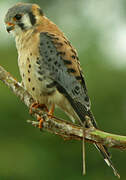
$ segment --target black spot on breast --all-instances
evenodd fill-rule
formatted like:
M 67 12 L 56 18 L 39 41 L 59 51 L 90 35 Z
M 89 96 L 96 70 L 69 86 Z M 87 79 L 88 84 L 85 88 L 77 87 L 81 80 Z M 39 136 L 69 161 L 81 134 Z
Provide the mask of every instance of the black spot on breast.
M 30 56 L 32 56 L 32 53 L 30 53 Z
M 68 73 L 75 73 L 76 71 L 76 70 L 72 68 L 68 68 L 67 72 L 68 70 Z
M 29 77 L 28 79 L 29 83 L 31 80 Z
M 42 66 L 37 67 L 39 68 L 39 70 L 43 69 L 40 67 Z
M 31 64 L 29 64 L 29 68 L 31 68 Z
M 67 60 L 63 59 L 64 63 L 64 64 L 69 65 L 71 65 L 73 63 L 69 60 Z
M 27 57 L 27 61 L 30 61 L 29 57 Z
M 35 87 L 33 87 L 32 90 L 33 92 L 35 89 Z
M 30 73 L 29 69 L 28 72 L 29 73 Z
M 40 64 L 40 60 L 37 60 L 36 63 L 39 64 Z
M 23 78 L 25 76 L 23 72 Z

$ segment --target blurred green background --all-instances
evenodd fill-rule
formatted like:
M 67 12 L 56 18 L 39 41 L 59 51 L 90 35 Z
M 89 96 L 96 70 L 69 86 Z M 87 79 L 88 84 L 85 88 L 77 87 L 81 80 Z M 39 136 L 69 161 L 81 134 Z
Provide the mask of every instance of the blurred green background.
M 105 131 L 122 135 L 126 135 L 126 0 L 77 0 L 42 0 L 30 1 L 24 1 L 39 4 L 47 16 L 58 25 L 76 48 L 78 52 L 82 67 L 84 72 L 89 94 L 92 104 L 92 111 L 93 111 L 100 128 Z M 46 132 L 41 132 L 25 122 L 28 119 L 32 119 L 28 112 L 27 108 L 4 84 L 0 82 L 0 166 L 0 180 L 38 180 L 42 179 L 47 180 L 80 180 L 84 179 L 89 180 L 95 179 L 96 180 L 112 180 L 116 179 L 112 171 L 104 162 L 102 158 L 95 148 L 90 144 L 86 144 L 86 163 L 87 173 L 85 177 L 82 176 L 82 163 L 81 142 L 73 141 L 65 141 L 61 138 Z M 0 64 L 10 72 L 20 81 L 17 63 L 17 54 L 14 39 L 6 32 L 3 20 L 8 8 L 17 2 L 16 0 L 10 0 L 8 1 L 0 0 L 0 15 L 1 19 L 0 34 Z M 125 164 L 126 160 L 126 152 L 121 152 L 120 150 L 110 149 L 112 154 L 113 162 L 121 174 L 121 180 L 126 180 L 126 168 Z M 63 118 L 67 118 L 60 110 L 56 110 L 56 115 Z

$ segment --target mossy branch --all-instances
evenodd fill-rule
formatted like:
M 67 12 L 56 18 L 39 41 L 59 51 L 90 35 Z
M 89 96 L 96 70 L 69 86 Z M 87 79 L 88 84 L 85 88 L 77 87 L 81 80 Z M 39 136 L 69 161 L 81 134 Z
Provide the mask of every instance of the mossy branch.
M 33 114 L 36 118 L 38 114 L 39 115 L 43 117 L 44 119 L 43 127 L 44 129 L 53 133 L 61 136 L 65 139 L 74 139 L 81 140 L 83 136 L 83 129 L 79 125 L 73 124 L 71 122 L 59 119 L 57 117 L 49 118 L 45 112 L 38 108 L 37 109 L 33 109 Z M 119 148 L 120 149 L 125 150 L 126 148 L 126 136 L 122 136 L 109 133 L 96 129 L 92 126 L 90 127 L 92 128 L 86 129 L 85 134 L 85 140 L 92 143 L 97 142 L 101 143 L 109 147 Z M 13 92 L 13 93 L 21 99 L 28 108 L 30 108 L 33 103 L 35 102 L 33 98 L 31 96 L 22 86 L 15 78 L 13 78 L 11 74 L 7 72 L 4 68 L 0 66 L 0 80 L 4 82 Z M 39 123 L 38 121 L 31 121 L 29 120 L 27 121 L 33 125 L 38 127 Z

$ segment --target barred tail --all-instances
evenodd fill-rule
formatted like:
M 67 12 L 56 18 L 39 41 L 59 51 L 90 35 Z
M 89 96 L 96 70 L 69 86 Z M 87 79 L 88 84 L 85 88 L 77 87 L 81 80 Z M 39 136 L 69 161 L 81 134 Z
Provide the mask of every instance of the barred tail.
M 94 143 L 94 144 L 103 157 L 104 159 L 104 160 L 109 167 L 111 167 L 114 173 L 114 175 L 118 177 L 119 179 L 120 177 L 120 176 L 113 164 L 111 160 L 111 157 L 106 146 L 99 143 Z M 96 129 L 97 127 L 97 125 L 94 117 L 92 112 L 89 110 L 88 113 L 89 118 L 90 117 L 92 124 Z
M 90 119 L 93 127 L 97 128 L 97 124 L 94 117 L 92 112 L 90 111 L 92 110 L 89 110 L 87 111 L 86 107 L 82 104 L 80 102 L 76 101 L 65 91 L 66 94 L 65 95 L 69 101 L 79 118 L 79 121 L 83 128 L 83 147 L 82 145 L 83 151 L 83 174 L 85 174 L 85 144 L 84 146 L 85 138 L 84 140 L 85 134 L 85 127 L 88 128 L 90 128 L 90 126 L 91 125 L 87 124 L 86 119 L 87 115 Z M 99 150 L 103 157 L 105 162 L 107 163 L 107 165 L 111 167 L 116 177 L 120 178 L 120 176 L 117 171 L 114 167 L 113 163 L 112 162 L 108 151 L 106 146 L 103 145 L 98 143 L 94 143 L 94 144 L 98 150 Z
M 111 160 L 111 157 L 106 146 L 103 145 L 98 143 L 94 143 L 95 146 L 101 154 L 103 156 L 104 160 L 109 167 L 111 167 L 114 173 L 114 175 L 118 177 L 119 179 L 120 177 L 120 176 L 113 164 Z M 88 114 L 91 120 L 94 127 L 97 128 L 97 125 L 94 117 L 91 111 L 88 111 Z
M 94 144 L 101 154 L 103 156 L 104 160 L 109 167 L 111 167 L 114 173 L 114 175 L 118 177 L 119 179 L 120 177 L 120 176 L 116 169 L 115 168 L 111 160 L 110 154 L 108 152 L 106 146 L 104 146 L 98 143 L 96 143 Z

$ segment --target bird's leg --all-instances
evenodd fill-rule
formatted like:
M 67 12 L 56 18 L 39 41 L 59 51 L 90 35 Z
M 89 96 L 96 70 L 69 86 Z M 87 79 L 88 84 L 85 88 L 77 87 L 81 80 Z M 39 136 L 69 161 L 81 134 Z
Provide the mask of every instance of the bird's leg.
M 36 108 L 34 109 L 38 108 L 45 109 L 46 112 L 48 112 L 48 109 L 45 104 L 40 104 L 36 102 L 34 103 L 30 106 L 30 108 L 29 113 L 32 114 L 33 112 L 32 113 L 32 108 Z M 43 122 L 44 120 L 41 116 L 37 115 L 37 119 L 39 122 L 39 127 L 41 130 L 43 126 Z
M 44 120 L 41 116 L 37 115 L 37 119 L 39 122 L 39 126 L 37 126 L 41 129 L 42 129 Z
M 51 108 L 48 112 L 48 115 L 51 119 L 53 116 L 53 114 L 55 109 L 55 105 L 53 104 Z
M 47 113 L 48 111 L 48 109 L 45 104 L 40 104 L 37 102 L 33 102 L 35 103 L 31 104 L 29 112 L 30 114 L 34 113 L 32 112 L 32 108 L 36 109 L 37 108 L 45 109 Z
M 30 106 L 30 108 L 29 113 L 32 114 L 33 112 L 32 113 L 32 108 L 36 108 L 34 109 L 38 108 L 45 109 L 45 111 L 46 111 L 49 118 L 52 118 L 53 116 L 54 111 L 55 107 L 54 103 L 49 111 L 45 104 L 40 104 L 36 102 L 34 103 Z M 39 122 L 39 128 L 42 129 L 42 128 L 43 124 L 42 126 L 44 120 L 41 116 L 37 115 L 37 119 Z
M 53 116 L 54 111 L 55 107 L 54 103 L 49 111 L 48 110 L 46 106 L 45 105 L 44 108 L 46 107 L 46 111 L 49 112 L 47 114 L 49 118 L 52 118 Z M 37 119 L 39 122 L 39 128 L 42 129 L 43 125 L 43 121 L 44 121 L 42 117 L 38 115 L 37 114 Z M 41 107 L 41 106 L 40 105 L 40 107 Z

